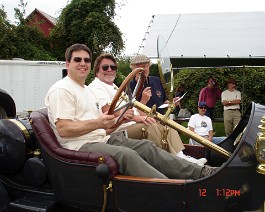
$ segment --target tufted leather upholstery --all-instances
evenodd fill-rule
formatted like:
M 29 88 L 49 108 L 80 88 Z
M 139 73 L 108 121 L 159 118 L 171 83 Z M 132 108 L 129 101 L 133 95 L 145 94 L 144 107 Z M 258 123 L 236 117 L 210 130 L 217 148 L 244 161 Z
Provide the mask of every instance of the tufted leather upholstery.
M 184 154 L 191 156 L 198 159 L 201 158 L 206 157 L 207 155 L 206 153 L 207 151 L 204 146 L 195 145 L 185 144 L 184 145 L 185 149 L 183 150 Z
M 41 147 L 51 156 L 61 161 L 69 163 L 84 164 L 97 166 L 100 162 L 99 163 L 99 158 L 104 158 L 104 163 L 108 165 L 110 169 L 110 177 L 115 176 L 118 172 L 118 165 L 116 161 L 109 155 L 104 153 L 88 152 L 76 151 L 63 148 L 59 143 L 48 121 L 47 108 L 43 108 L 32 112 L 30 116 L 30 121 L 33 129 Z

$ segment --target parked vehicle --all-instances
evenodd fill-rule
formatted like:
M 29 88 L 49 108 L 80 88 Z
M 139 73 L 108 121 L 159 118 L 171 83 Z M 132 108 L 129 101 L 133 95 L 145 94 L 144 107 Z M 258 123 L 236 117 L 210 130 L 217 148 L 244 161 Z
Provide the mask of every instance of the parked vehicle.
M 247 109 L 233 133 L 217 146 L 169 119 L 170 109 L 163 115 L 156 112 L 155 107 L 149 108 L 135 100 L 134 95 L 138 95 L 137 90 L 132 94 L 128 88 L 128 83 L 140 69 L 131 72 L 123 82 L 114 98 L 109 110 L 110 115 L 116 108 L 116 104 L 125 90 L 130 98 L 122 98 L 126 103 L 126 107 L 134 106 L 150 115 L 153 115 L 156 119 L 202 143 L 206 147 L 185 145 L 187 154 L 197 158 L 206 157 L 210 166 L 220 166 L 217 172 L 205 178 L 196 180 L 186 179 L 160 179 L 126 176 L 120 174 L 118 170 L 119 165 L 110 155 L 96 152 L 84 152 L 65 149 L 58 142 L 49 123 L 46 108 L 34 110 L 28 118 L 16 118 L 16 105 L 12 97 L 5 90 L 0 90 L 0 107 L 1 111 L 0 130 L 0 211 L 47 211 L 51 212 L 56 211 L 135 211 L 139 212 L 182 211 L 192 212 L 203 211 L 230 212 L 239 211 L 264 211 L 265 199 L 265 147 L 265 136 L 260 131 L 265 129 L 265 106 L 252 102 Z M 165 64 L 164 74 L 169 76 L 169 72 L 170 62 Z M 172 82 L 172 78 L 168 77 L 164 83 Z M 169 109 L 173 104 L 168 104 Z
M 8 118 L 0 119 L 0 211 L 100 211 L 102 207 L 109 211 L 245 211 L 264 210 L 265 193 L 264 186 L 265 176 L 255 171 L 258 164 L 255 154 L 255 143 L 261 118 L 265 113 L 265 106 L 253 103 L 249 107 L 234 131 L 228 138 L 221 143 L 220 147 L 231 153 L 231 156 L 227 159 L 211 150 L 207 150 L 203 147 L 186 146 L 189 153 L 199 157 L 206 156 L 210 165 L 217 165 L 221 166 L 220 170 L 207 178 L 196 180 L 171 179 L 167 180 L 135 177 L 120 175 L 118 171 L 118 164 L 111 156 L 99 153 L 78 152 L 62 148 L 57 141 L 47 119 L 47 112 L 45 108 L 31 112 L 30 119 L 16 119 L 15 106 L 13 99 L 1 89 L 0 94 L 0 106 L 5 110 Z M 103 172 L 96 172 L 96 169 L 103 170 Z M 107 168 L 103 164 L 107 164 Z
M 60 79 L 65 75 L 66 75 L 65 62 L 57 61 L 29 61 L 19 59 L 21 60 L 0 60 L 0 88 L 4 90 L 9 93 L 16 103 L 16 109 L 18 114 L 25 112 L 26 109 L 31 111 L 40 108 L 44 106 L 44 98 L 50 86 Z

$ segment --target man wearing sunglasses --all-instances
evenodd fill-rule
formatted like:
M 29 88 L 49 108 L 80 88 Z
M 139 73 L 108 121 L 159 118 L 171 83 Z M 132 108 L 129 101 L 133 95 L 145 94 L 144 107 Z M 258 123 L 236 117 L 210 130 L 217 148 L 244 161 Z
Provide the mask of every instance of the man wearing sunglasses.
M 49 121 L 58 140 L 62 147 L 72 150 L 94 152 L 100 152 L 108 154 L 117 160 L 120 173 L 127 175 L 156 178 L 198 179 L 214 173 L 218 169 L 208 166 L 201 166 L 176 157 L 169 153 L 155 146 L 152 142 L 145 140 L 127 139 L 123 134 L 107 135 L 112 132 L 111 126 L 115 124 L 115 117 L 102 112 L 96 96 L 85 87 L 85 81 L 91 69 L 91 62 L 87 58 L 91 59 L 92 55 L 88 47 L 83 44 L 74 44 L 67 49 L 65 56 L 66 60 L 67 76 L 57 82 L 49 89 L 45 98 L 45 104 L 48 110 Z
M 222 142 L 226 137 L 213 137 L 213 132 L 212 121 L 209 117 L 205 115 L 207 110 L 207 106 L 205 102 L 199 102 L 198 107 L 198 113 L 191 116 L 189 121 L 188 124 L 189 129 L 199 135 L 216 144 L 218 144 Z M 202 145 L 197 142 L 191 139 L 190 138 L 190 143 L 194 145 Z
M 103 112 L 108 111 L 109 107 L 109 103 L 111 103 L 118 89 L 114 82 L 117 72 L 117 63 L 115 58 L 110 54 L 105 53 L 99 56 L 95 61 L 94 66 L 95 78 L 91 84 L 87 87 L 98 97 L 99 103 Z M 133 112 L 134 116 L 129 117 L 127 112 L 125 114 L 125 118 L 126 122 L 121 125 L 117 130 L 126 130 L 127 134 L 129 138 L 138 139 L 147 139 L 154 142 L 158 147 L 163 148 L 161 143 L 164 129 L 166 129 L 162 125 L 153 118 L 145 116 L 147 114 L 141 115 L 139 114 L 136 108 L 133 108 Z M 166 139 L 167 141 L 167 145 L 166 150 L 176 156 L 180 157 L 189 161 L 203 166 L 207 161 L 205 158 L 197 159 L 187 156 L 183 153 L 184 146 L 179 135 L 177 131 L 176 131 L 171 128 L 169 128 L 168 134 Z

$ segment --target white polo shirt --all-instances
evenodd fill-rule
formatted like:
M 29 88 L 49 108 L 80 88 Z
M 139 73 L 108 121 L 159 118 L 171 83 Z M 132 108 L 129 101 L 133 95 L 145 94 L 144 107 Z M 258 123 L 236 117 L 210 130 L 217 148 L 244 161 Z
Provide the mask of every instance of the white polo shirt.
M 96 96 L 98 100 L 100 107 L 102 107 L 109 103 L 111 103 L 116 93 L 117 93 L 118 88 L 113 82 L 113 85 L 110 85 L 106 83 L 101 81 L 100 79 L 96 77 L 86 88 L 92 92 L 93 92 L 94 96 Z M 116 131 L 136 123 L 137 122 L 131 121 L 130 122 L 124 123 L 119 127 Z M 132 108 L 134 109 L 134 113 L 135 115 L 139 115 L 139 114 L 136 108 Z M 123 104 L 124 103 L 120 104 L 123 105 Z
M 236 90 L 231 91 L 227 90 L 223 91 L 221 95 L 221 99 L 222 103 L 224 101 L 228 101 L 239 100 L 237 99 L 241 100 L 241 92 L 235 89 Z M 238 104 L 236 105 L 234 105 L 224 106 L 224 110 L 233 109 L 240 109 L 240 105 Z

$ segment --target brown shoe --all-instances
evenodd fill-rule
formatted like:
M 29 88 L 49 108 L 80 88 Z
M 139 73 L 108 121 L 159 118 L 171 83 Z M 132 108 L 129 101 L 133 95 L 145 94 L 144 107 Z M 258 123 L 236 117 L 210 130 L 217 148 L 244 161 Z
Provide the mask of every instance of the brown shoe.
M 200 178 L 204 178 L 213 174 L 218 171 L 219 167 L 212 167 L 208 165 L 205 165 L 202 169 L 200 176 Z

